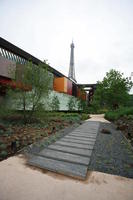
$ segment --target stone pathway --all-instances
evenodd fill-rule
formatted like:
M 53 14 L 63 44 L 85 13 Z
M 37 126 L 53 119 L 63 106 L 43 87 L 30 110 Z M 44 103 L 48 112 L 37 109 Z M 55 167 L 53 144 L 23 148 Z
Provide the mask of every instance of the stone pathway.
M 80 179 L 85 179 L 87 174 L 88 164 L 89 164 L 91 155 L 93 150 L 97 135 L 100 123 L 95 121 L 86 121 L 85 123 L 80 126 L 70 133 L 60 139 L 46 148 L 39 152 L 38 154 L 34 155 L 29 159 L 28 164 L 48 170 L 59 173 L 69 176 L 76 177 Z

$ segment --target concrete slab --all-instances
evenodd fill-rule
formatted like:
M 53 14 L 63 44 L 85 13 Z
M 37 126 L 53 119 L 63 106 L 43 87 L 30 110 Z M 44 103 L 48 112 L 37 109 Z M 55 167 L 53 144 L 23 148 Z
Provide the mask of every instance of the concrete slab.
M 97 133 L 94 134 L 90 133 L 78 132 L 74 131 L 68 134 L 69 135 L 74 134 L 84 136 L 89 136 L 96 137 L 97 135 Z
M 87 138 L 92 138 L 96 139 L 96 136 L 91 135 L 79 134 L 73 133 L 67 134 L 70 136 L 80 137 Z
M 94 141 L 79 140 L 76 140 L 63 137 L 63 138 L 59 140 L 62 141 L 72 143 L 85 144 L 90 144 L 92 145 L 96 142 Z
M 90 131 L 78 130 L 74 130 L 73 132 L 79 133 L 90 134 L 97 134 L 97 131 L 92 131 L 88 130 Z
M 95 143 L 95 138 L 86 138 L 82 137 L 78 136 L 80 137 L 75 136 L 67 135 L 63 138 L 65 138 L 69 139 L 67 138 L 76 140 L 81 141 L 94 141 Z
M 77 148 L 69 147 L 57 145 L 50 145 L 49 144 L 48 149 L 58 150 L 58 151 L 70 153 L 83 156 L 90 157 L 92 152 L 92 150 L 85 149 L 81 149 Z
M 82 165 L 66 162 L 50 159 L 44 157 L 38 156 L 33 156 L 30 160 L 29 158 L 28 164 L 44 169 L 51 170 L 49 171 L 57 172 L 61 174 L 67 175 L 73 177 L 75 177 L 81 179 L 85 179 L 87 173 L 87 169 L 88 167 L 84 165 Z
M 94 144 L 88 145 L 90 144 L 83 144 L 73 143 L 65 142 L 60 140 L 58 141 L 53 144 L 58 145 L 59 145 L 71 147 L 74 147 L 82 149 L 93 149 Z
M 88 134 L 97 135 L 97 131 L 94 132 L 93 130 L 93 132 L 89 131 L 88 132 L 86 131 L 87 132 L 83 131 L 79 131 L 75 130 L 71 133 L 75 132 L 73 133 L 79 133 Z
M 85 157 L 73 154 L 62 152 L 54 150 L 48 149 L 46 149 L 42 151 L 38 154 L 45 157 L 54 159 L 63 161 L 67 161 L 72 163 L 85 165 L 89 166 L 88 165 L 90 161 L 90 158 Z

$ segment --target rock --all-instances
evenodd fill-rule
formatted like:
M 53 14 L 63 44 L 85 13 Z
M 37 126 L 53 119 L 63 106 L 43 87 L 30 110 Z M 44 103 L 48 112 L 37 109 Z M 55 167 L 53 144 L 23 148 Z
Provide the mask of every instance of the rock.
M 129 127 L 125 124 L 121 124 L 123 125 L 118 125 L 117 128 L 117 130 L 125 130 Z
M 103 129 L 102 128 L 101 133 L 107 134 L 111 134 L 111 132 L 107 129 Z
M 56 131 L 56 127 L 53 127 L 52 129 L 52 133 L 55 133 Z

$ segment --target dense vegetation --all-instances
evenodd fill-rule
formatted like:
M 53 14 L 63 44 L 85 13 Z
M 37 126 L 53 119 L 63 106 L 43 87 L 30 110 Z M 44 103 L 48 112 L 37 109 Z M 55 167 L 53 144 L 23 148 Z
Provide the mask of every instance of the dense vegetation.
M 98 81 L 98 85 L 96 91 L 95 90 L 93 101 L 91 105 L 93 110 L 95 111 L 104 109 L 113 110 L 120 108 L 122 106 L 128 106 L 126 102 L 130 102 L 130 105 L 132 100 L 130 98 L 129 92 L 133 84 L 128 78 L 124 78 L 122 73 L 113 69 L 108 72 L 107 72 L 105 77 L 104 77 L 103 81 L 99 82 Z
M 105 113 L 105 118 L 109 120 L 113 121 L 117 120 L 122 117 L 128 116 L 129 120 L 131 117 L 133 120 L 133 107 L 123 107 L 116 110 L 110 111 L 109 111 Z

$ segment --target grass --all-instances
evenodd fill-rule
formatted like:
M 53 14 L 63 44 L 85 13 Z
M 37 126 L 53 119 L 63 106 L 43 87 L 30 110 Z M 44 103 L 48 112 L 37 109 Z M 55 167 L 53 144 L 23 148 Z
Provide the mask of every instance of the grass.
M 109 111 L 105 113 L 105 118 L 108 120 L 113 121 L 117 120 L 121 117 L 125 117 L 125 116 L 129 119 L 133 119 L 133 107 L 124 107 L 119 109 L 118 109 L 114 111 Z

